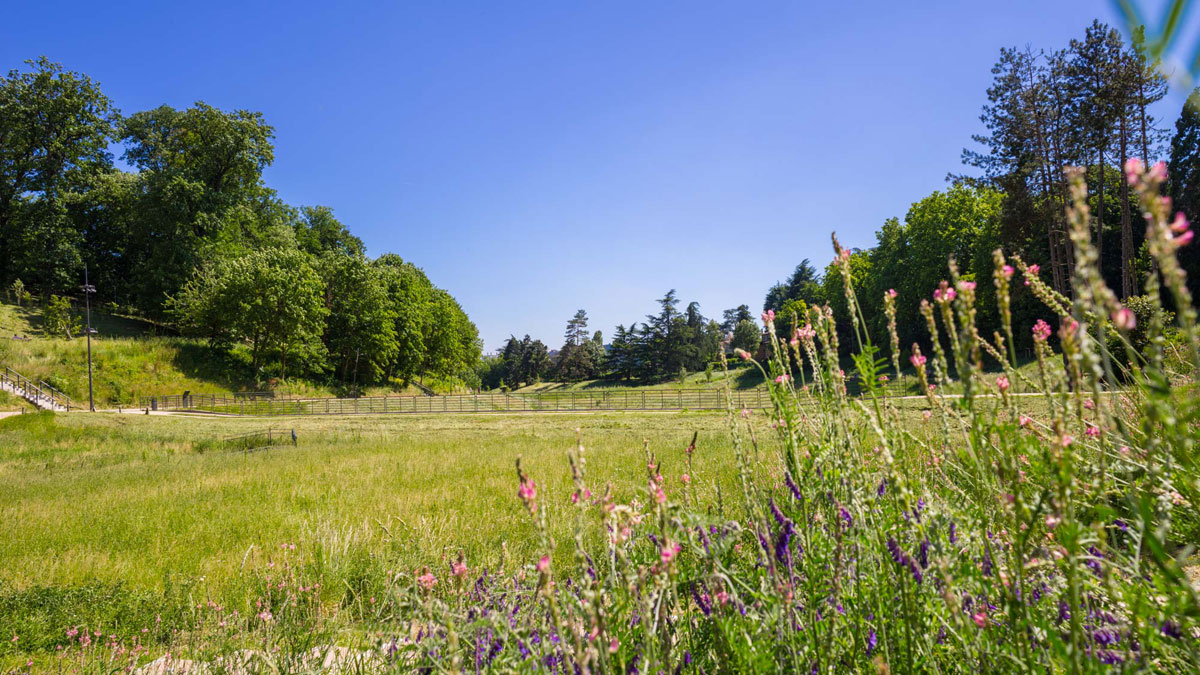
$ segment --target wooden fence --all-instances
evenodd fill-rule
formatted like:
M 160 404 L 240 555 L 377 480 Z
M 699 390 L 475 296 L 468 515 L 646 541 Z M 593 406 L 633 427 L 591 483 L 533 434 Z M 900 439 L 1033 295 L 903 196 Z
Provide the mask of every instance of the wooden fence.
M 516 393 L 490 393 L 470 395 L 361 397 L 357 398 L 311 398 L 277 399 L 193 394 L 185 396 L 166 396 L 143 399 L 142 407 L 152 410 L 172 410 L 255 416 L 385 414 L 402 413 L 476 413 L 651 410 L 720 410 L 732 403 L 734 408 L 762 408 L 771 406 L 769 393 L 761 388 L 727 392 L 722 389 L 659 389 Z

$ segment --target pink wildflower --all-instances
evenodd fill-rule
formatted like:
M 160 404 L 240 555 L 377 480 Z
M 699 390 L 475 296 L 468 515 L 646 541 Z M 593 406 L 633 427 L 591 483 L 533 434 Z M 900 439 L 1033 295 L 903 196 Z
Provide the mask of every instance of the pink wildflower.
M 609 647 L 609 653 L 614 654 L 619 650 L 619 641 L 617 638 L 613 638 L 610 642 Z
M 926 356 L 919 354 L 915 354 L 910 357 L 910 361 L 914 367 L 920 367 L 925 365 L 927 361 Z
M 973 281 L 961 281 L 957 284 L 959 289 L 964 291 L 973 291 L 976 287 L 976 283 Z
M 988 622 L 988 618 L 986 612 L 981 611 L 974 614 L 972 618 L 975 624 L 980 628 L 986 627 Z
M 1136 326 L 1136 317 L 1132 311 L 1125 307 L 1123 307 L 1112 314 L 1112 318 L 1113 322 L 1120 330 L 1127 331 L 1133 330 Z
M 460 578 L 465 576 L 467 572 L 467 567 L 462 561 L 452 561 L 450 565 L 451 569 L 453 575 Z
M 894 289 L 889 289 L 887 292 L 888 297 L 895 299 L 898 295 L 897 291 Z
M 1026 276 L 1025 285 L 1028 286 L 1030 285 L 1029 277 L 1037 276 L 1040 270 L 1040 266 L 1036 264 L 1028 265 L 1025 272 Z
M 682 474 L 680 479 L 683 484 L 685 485 L 690 484 L 690 480 L 691 480 L 689 475 L 685 473 L 686 474 Z
M 1010 382 L 1006 376 L 1001 375 L 996 378 L 996 384 L 998 388 L 1001 392 L 1007 392 L 1010 387 Z
M 1125 163 L 1123 167 L 1127 182 L 1131 185 L 1135 185 L 1138 181 L 1143 171 L 1143 164 L 1141 158 L 1131 157 Z
M 1071 445 L 1073 441 L 1073 437 L 1069 435 L 1063 435 L 1060 440 L 1061 446 L 1065 448 Z
M 1048 339 L 1052 331 L 1049 325 L 1043 320 L 1039 319 L 1032 328 L 1033 337 L 1035 341 L 1043 342 Z
M 416 578 L 417 581 L 420 586 L 427 591 L 432 589 L 436 585 L 437 581 L 436 577 L 431 572 L 427 571 L 422 575 Z
M 1031 427 L 1033 423 L 1033 419 L 1031 417 L 1024 415 L 1019 415 L 1019 423 L 1021 427 Z
M 668 543 L 663 547 L 661 553 L 661 559 L 663 563 L 669 563 L 677 557 L 681 550 L 680 544 Z
M 1085 432 L 1089 437 L 1095 438 L 1100 436 L 1100 429 L 1096 426 L 1092 425 L 1088 425 Z
M 764 324 L 764 326 L 773 322 L 775 318 L 775 314 L 774 310 L 768 309 L 762 313 L 761 317 Z
M 744 360 L 749 360 L 751 357 L 750 353 L 740 348 L 736 348 L 734 351 L 735 355 Z
M 1190 230 L 1190 223 L 1186 217 L 1182 212 L 1178 212 L 1170 226 L 1171 231 L 1176 234 L 1181 234 Z
M 882 374 L 878 376 L 878 378 L 879 382 L 884 383 L 888 382 L 890 377 L 886 374 Z
M 546 556 L 542 556 L 536 564 L 537 571 L 541 573 L 545 573 L 549 570 L 550 566 L 550 559 L 548 555 L 544 555 Z
M 1166 163 L 1160 160 L 1160 161 L 1154 164 L 1147 173 L 1148 177 L 1153 181 L 1162 182 L 1167 179 L 1167 168 Z
M 1001 272 L 1005 279 L 1011 279 L 1015 271 L 1011 265 L 1005 264 L 1002 268 Z
M 790 378 L 788 374 L 781 374 L 775 378 L 775 383 L 781 385 L 787 382 Z

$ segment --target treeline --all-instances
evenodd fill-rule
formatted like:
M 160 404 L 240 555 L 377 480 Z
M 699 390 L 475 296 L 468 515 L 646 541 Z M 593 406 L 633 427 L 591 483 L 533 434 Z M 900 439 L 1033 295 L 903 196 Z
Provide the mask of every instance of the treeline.
M 216 349 L 245 345 L 255 377 L 302 375 L 358 384 L 419 379 L 426 375 L 461 379 L 472 386 L 481 349 L 476 328 L 449 294 L 433 285 L 420 269 L 392 254 L 369 260 L 362 244 L 325 206 L 294 208 L 263 183 L 262 171 L 273 162 L 274 130 L 257 111 L 223 111 L 201 102 L 181 111 L 167 106 L 123 116 L 89 76 L 68 71 L 43 57 L 0 79 L 0 286 L 61 303 L 59 296 L 79 297 L 85 264 L 100 302 L 208 338 Z M 122 148 L 121 158 L 133 171 L 117 169 L 109 149 L 114 142 Z
M 521 340 L 512 335 L 499 354 L 484 358 L 480 368 L 480 382 L 487 389 L 502 387 L 513 389 L 547 380 L 571 382 L 599 378 L 621 380 L 658 381 L 673 378 L 684 380 L 688 373 L 710 372 L 724 345 L 756 350 L 761 340 L 761 331 L 752 322 L 749 308 L 745 305 L 726 311 L 722 323 L 704 317 L 697 302 L 690 302 L 682 311 L 677 293 L 673 289 L 657 301 L 659 313 L 645 316 L 645 322 L 618 325 L 611 343 L 605 346 L 601 331 L 588 335 L 586 311 L 580 309 L 568 323 L 562 347 L 552 354 L 540 340 L 533 340 L 527 335 Z
M 964 163 L 981 171 L 977 176 L 951 176 L 951 186 L 913 203 L 903 220 L 891 218 L 876 232 L 875 246 L 850 252 L 851 282 L 876 344 L 886 344 L 883 296 L 893 288 L 905 301 L 897 302 L 897 321 L 902 346 L 928 340 L 916 299 L 928 298 L 948 274 L 947 259 L 954 258 L 963 280 L 978 280 L 980 332 L 987 336 L 998 327 L 992 280 L 993 252 L 998 248 L 1040 267 L 1040 274 L 1056 290 L 1069 295 L 1074 253 L 1066 233 L 1067 187 L 1064 166 L 1080 166 L 1086 170 L 1093 229 L 1106 282 L 1133 308 L 1149 306 L 1136 300 L 1152 267 L 1145 245 L 1145 224 L 1122 168 L 1131 157 L 1167 161 L 1169 194 L 1177 208 L 1194 220 L 1200 217 L 1200 90 L 1192 93 L 1170 136 L 1148 109 L 1166 94 L 1166 83 L 1138 43 L 1126 44 L 1116 30 L 1095 21 L 1080 37 L 1059 50 L 1004 49 L 992 71 L 995 75 L 981 119 L 989 132 L 973 138 L 983 148 L 963 150 Z M 839 321 L 843 347 L 851 344 L 841 271 L 832 263 L 821 274 L 805 260 L 790 278 L 769 290 L 763 308 L 775 310 L 777 331 L 784 336 L 812 306 L 829 303 Z M 1014 324 L 1027 326 L 1040 317 L 1040 305 L 1027 292 L 1014 295 Z M 1200 290 L 1200 247 L 1191 244 L 1179 252 L 1193 288 Z M 1021 332 L 1018 347 L 1027 347 L 1031 337 Z

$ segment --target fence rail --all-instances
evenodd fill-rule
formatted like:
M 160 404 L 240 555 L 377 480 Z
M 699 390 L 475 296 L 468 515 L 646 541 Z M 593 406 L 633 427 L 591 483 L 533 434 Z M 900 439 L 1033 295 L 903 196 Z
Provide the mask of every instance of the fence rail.
M 517 393 L 495 393 L 468 395 L 274 399 L 192 394 L 185 396 L 165 396 L 143 399 L 142 407 L 152 410 L 190 411 L 252 416 L 279 416 L 424 413 L 487 413 L 520 412 L 656 410 L 724 410 L 731 402 L 734 408 L 761 408 L 770 406 L 770 395 L 764 388 L 728 392 L 722 389 L 629 390 Z
M 248 452 L 269 447 L 273 445 L 286 444 L 295 444 L 297 439 L 294 430 L 278 429 L 267 429 L 267 430 L 225 437 L 221 439 L 222 445 L 229 449 Z
M 9 385 L 21 395 L 35 404 L 39 408 L 61 409 L 69 411 L 73 404 L 72 399 L 68 396 L 44 381 L 35 382 L 8 367 L 4 367 L 0 374 L 0 382 Z

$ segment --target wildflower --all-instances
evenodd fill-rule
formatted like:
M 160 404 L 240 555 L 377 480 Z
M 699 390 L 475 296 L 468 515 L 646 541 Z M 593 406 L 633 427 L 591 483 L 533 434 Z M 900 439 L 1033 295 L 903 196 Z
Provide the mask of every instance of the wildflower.
M 796 334 L 797 337 L 803 339 L 811 339 L 815 337 L 816 333 L 815 329 L 810 324 L 806 324 L 804 327 L 797 329 Z
M 1138 181 L 1143 171 L 1143 167 L 1142 160 L 1135 157 L 1130 157 L 1125 163 L 1123 167 L 1127 182 L 1131 185 L 1135 185 Z
M 549 569 L 550 565 L 550 559 L 548 555 L 545 555 L 540 558 L 536 564 L 536 568 L 538 572 L 542 573 L 546 573 Z
M 957 284 L 959 289 L 964 291 L 973 291 L 976 287 L 976 283 L 973 281 L 961 281 Z
M 1022 427 L 1031 427 L 1033 423 L 1033 418 L 1023 414 L 1019 416 L 1019 425 Z
M 1123 307 L 1112 314 L 1112 321 L 1120 330 L 1127 331 L 1133 330 L 1136 326 L 1136 317 L 1130 309 Z
M 257 615 L 257 619 L 258 618 L 264 622 L 268 623 L 273 620 L 273 616 L 270 611 L 264 610 Z
M 1167 176 L 1167 165 L 1161 160 L 1153 165 L 1147 173 L 1148 178 L 1153 181 L 1162 182 L 1166 180 Z
M 1005 279 L 1011 279 L 1015 271 L 1011 265 L 1005 264 L 1002 268 L 1002 274 Z
M 735 355 L 744 360 L 749 360 L 751 357 L 750 353 L 740 348 L 736 348 L 734 351 Z
M 1029 277 L 1033 277 L 1037 276 L 1040 270 L 1040 266 L 1036 264 L 1026 266 L 1026 278 L 1024 282 L 1025 286 L 1029 286 L 1030 282 Z
M 975 613 L 972 617 L 973 621 L 979 628 L 983 628 L 987 626 L 988 621 L 986 612 L 982 611 Z
M 660 554 L 661 559 L 664 564 L 668 564 L 677 557 L 681 550 L 681 546 L 678 544 L 668 542 L 663 548 Z
M 1061 446 L 1065 448 L 1070 446 L 1073 441 L 1073 437 L 1065 434 L 1061 437 L 1060 442 Z
M 1061 521 L 1060 517 L 1054 514 L 1048 514 L 1045 518 L 1045 524 L 1048 529 L 1052 530 L 1056 528 Z
M 1042 342 L 1046 341 L 1052 332 L 1050 326 L 1043 320 L 1039 319 L 1032 328 L 1033 337 L 1035 341 Z
M 1001 375 L 996 378 L 996 385 L 1001 392 L 1007 392 L 1010 387 L 1010 382 L 1006 376 Z
M 891 298 L 895 299 L 898 295 L 897 291 L 894 289 L 890 289 L 887 291 L 887 295 Z
M 787 382 L 790 378 L 788 374 L 781 374 L 775 378 L 775 384 L 781 385 Z
M 958 539 L 956 529 L 956 523 L 951 522 L 949 528 L 948 540 L 952 544 L 956 544 Z
M 425 573 L 417 577 L 417 582 L 424 590 L 429 591 L 436 585 L 437 581 L 436 577 L 429 571 L 425 571 Z
M 461 561 L 452 561 L 450 565 L 452 573 L 455 577 L 461 578 L 465 576 L 467 572 L 467 566 Z
M 1160 629 L 1161 633 L 1166 637 L 1175 639 L 1179 639 L 1183 636 L 1179 624 L 1171 620 L 1167 620 L 1161 624 Z
M 885 374 L 881 374 L 878 378 L 878 382 L 885 383 L 889 381 L 889 376 Z
M 751 414 L 751 409 L 747 408 L 743 408 L 741 411 L 740 416 L 744 419 L 749 418 Z
M 1085 431 L 1086 435 L 1090 437 L 1096 438 L 1100 436 L 1100 431 L 1098 427 L 1093 425 L 1088 425 Z
M 868 632 L 866 653 L 869 657 L 872 654 L 877 645 L 877 636 L 875 631 L 872 627 Z
M 667 496 L 664 490 L 660 487 L 655 487 L 654 494 L 656 503 L 661 504 L 665 503 L 667 500 Z
M 619 640 L 616 638 L 612 638 L 609 645 L 609 653 L 614 654 L 619 650 Z
M 690 480 L 691 480 L 689 475 L 685 473 L 686 474 L 682 474 L 680 479 L 683 484 L 685 485 L 690 484 Z
M 774 322 L 775 316 L 774 310 L 769 309 L 764 311 L 761 316 L 764 326 Z
M 529 478 L 521 476 L 518 492 L 520 499 L 524 502 L 531 513 L 536 513 L 537 509 L 536 500 L 537 495 L 535 482 Z
M 923 420 L 928 421 L 932 416 L 932 411 L 930 410 L 924 410 L 922 413 Z
M 1086 399 L 1084 402 L 1084 408 L 1090 410 L 1095 409 L 1095 402 L 1091 399 Z
M 910 361 L 914 367 L 920 367 L 926 365 L 927 359 L 924 355 L 920 354 L 915 354 L 910 357 Z

